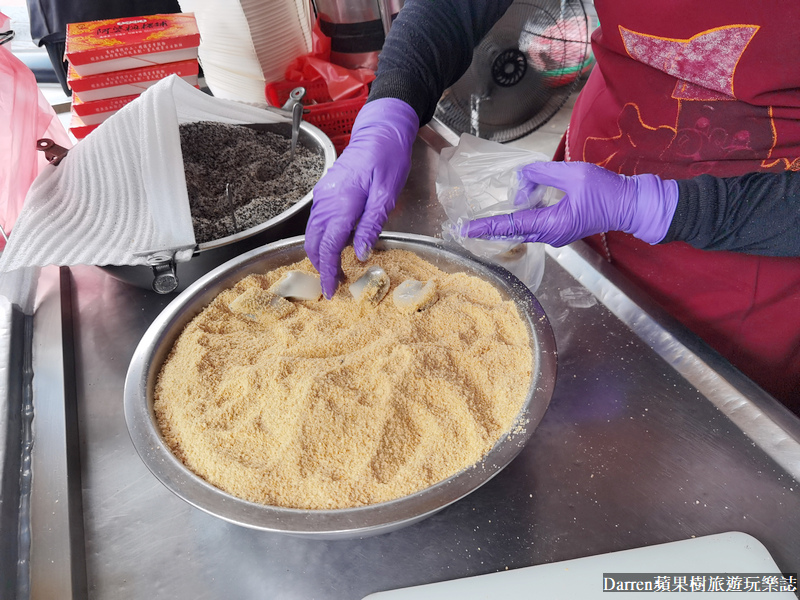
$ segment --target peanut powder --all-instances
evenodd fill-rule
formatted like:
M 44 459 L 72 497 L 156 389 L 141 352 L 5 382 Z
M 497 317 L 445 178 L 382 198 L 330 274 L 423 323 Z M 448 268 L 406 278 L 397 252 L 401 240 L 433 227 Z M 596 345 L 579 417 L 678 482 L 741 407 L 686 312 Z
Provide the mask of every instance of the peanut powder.
M 155 387 L 155 413 L 164 439 L 176 456 L 193 472 L 228 493 L 255 503 L 304 509 L 329 509 L 361 506 L 399 498 L 435 484 L 478 462 L 513 425 L 529 388 L 532 365 L 529 333 L 513 302 L 504 300 L 494 286 L 473 275 L 445 273 L 411 252 L 399 250 L 376 251 L 366 264 L 358 261 L 349 247 L 342 255 L 345 280 L 331 300 L 289 302 L 266 291 L 290 269 L 317 275 L 309 259 L 263 274 L 250 275 L 216 297 L 181 333 L 162 368 Z M 392 289 L 407 279 L 435 282 L 437 301 L 425 309 L 410 313 L 399 310 L 390 300 Z M 392 284 L 388 295 L 377 306 L 353 300 L 347 286 L 375 264 L 386 270 Z

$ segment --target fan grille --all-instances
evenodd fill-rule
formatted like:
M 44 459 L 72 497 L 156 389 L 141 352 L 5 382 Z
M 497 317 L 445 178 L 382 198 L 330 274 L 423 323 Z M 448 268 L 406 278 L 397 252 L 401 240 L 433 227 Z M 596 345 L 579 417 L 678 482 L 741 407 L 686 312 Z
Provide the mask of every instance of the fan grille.
M 510 48 L 501 52 L 493 62 L 491 71 L 493 80 L 496 84 L 502 87 L 510 87 L 519 83 L 526 73 L 528 64 L 525 54 L 518 49 L 514 48 Z
M 588 20 L 581 0 L 516 0 L 475 49 L 472 62 L 466 73 L 444 93 L 436 109 L 436 118 L 457 133 L 469 133 L 491 141 L 505 142 L 517 139 L 542 126 L 563 106 L 593 62 L 590 53 Z

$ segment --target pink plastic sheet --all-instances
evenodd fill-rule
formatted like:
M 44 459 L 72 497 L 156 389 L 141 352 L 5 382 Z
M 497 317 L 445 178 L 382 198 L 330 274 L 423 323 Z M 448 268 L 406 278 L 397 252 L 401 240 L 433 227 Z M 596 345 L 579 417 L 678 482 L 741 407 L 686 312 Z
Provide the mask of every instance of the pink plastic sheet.
M 37 139 L 50 138 L 64 148 L 72 147 L 72 142 L 51 106 L 39 89 L 34 75 L 28 67 L 12 54 L 7 45 L 0 45 L 0 138 L 3 159 L 0 163 L 0 224 L 8 236 L 21 210 L 30 185 L 48 163 L 43 153 L 37 150 Z M 9 19 L 0 13 L 0 25 Z M 5 240 L 0 236 L 0 248 L 5 247 Z

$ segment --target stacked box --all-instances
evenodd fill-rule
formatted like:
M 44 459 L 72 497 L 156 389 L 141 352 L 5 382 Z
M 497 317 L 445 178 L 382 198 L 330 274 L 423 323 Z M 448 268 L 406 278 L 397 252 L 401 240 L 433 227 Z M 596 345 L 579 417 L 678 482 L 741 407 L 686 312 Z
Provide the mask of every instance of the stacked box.
M 86 125 L 98 125 L 115 113 L 125 105 L 138 97 L 138 94 L 114 97 L 101 100 L 89 101 L 85 101 L 79 96 L 77 92 L 73 92 L 72 105 L 72 114 L 79 117 Z
M 193 85 L 198 86 L 198 49 L 200 36 L 193 13 L 177 13 L 67 24 L 65 57 L 69 64 L 68 83 L 73 92 L 71 133 L 79 140 L 125 105 L 133 100 L 146 89 L 165 77 L 175 74 Z

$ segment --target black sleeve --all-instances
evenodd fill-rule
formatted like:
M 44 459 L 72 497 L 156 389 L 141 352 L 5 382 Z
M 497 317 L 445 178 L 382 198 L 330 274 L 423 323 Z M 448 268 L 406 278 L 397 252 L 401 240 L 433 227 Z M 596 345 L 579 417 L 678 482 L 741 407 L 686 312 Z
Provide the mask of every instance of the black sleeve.
M 458 80 L 470 65 L 474 48 L 511 5 L 512 0 L 406 0 L 391 28 L 380 54 L 376 80 L 372 83 L 369 100 L 387 97 L 399 98 L 413 107 L 420 118 L 421 126 L 430 120 L 443 91 Z
M 699 249 L 726 250 L 773 256 L 800 256 L 800 172 L 787 171 L 782 173 L 751 173 L 740 177 L 722 178 L 705 175 L 678 181 L 679 199 L 675 214 L 667 234 L 662 243 L 681 240 Z

